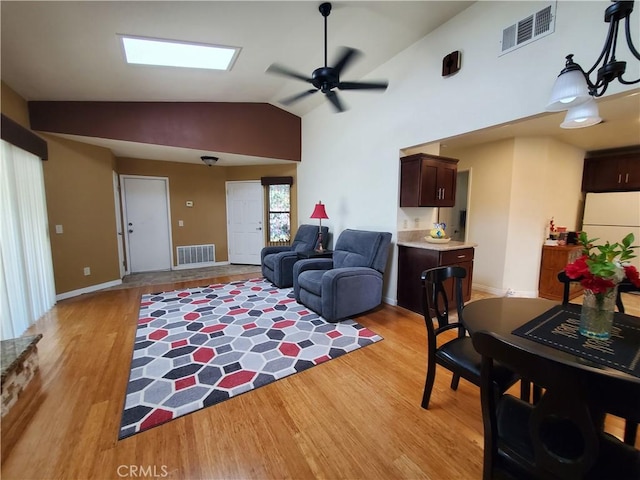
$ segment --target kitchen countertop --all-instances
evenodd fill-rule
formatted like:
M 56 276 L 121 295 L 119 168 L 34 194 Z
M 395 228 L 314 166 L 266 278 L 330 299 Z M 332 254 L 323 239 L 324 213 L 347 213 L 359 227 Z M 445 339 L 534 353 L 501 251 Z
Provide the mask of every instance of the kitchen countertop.
M 398 241 L 397 244 L 399 246 L 435 250 L 440 251 L 457 250 L 458 249 L 473 248 L 477 246 L 476 244 L 472 243 L 456 241 L 451 241 L 447 243 L 430 243 L 424 240 L 415 240 L 413 241 Z

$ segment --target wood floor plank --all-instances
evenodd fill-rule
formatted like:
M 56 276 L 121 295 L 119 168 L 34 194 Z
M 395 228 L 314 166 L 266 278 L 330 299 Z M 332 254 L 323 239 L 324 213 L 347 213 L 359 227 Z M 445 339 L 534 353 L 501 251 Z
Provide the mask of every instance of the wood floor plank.
M 457 391 L 449 389 L 450 373 L 439 368 L 429 411 L 420 408 L 426 369 L 426 333 L 422 316 L 388 304 L 356 319 L 383 337 L 382 341 L 219 404 L 182 417 L 126 439 L 117 440 L 130 363 L 141 294 L 257 277 L 255 273 L 98 292 L 61 301 L 27 333 L 43 333 L 39 346 L 40 370 L 36 381 L 20 400 L 22 407 L 2 422 L 2 478 L 7 479 L 108 479 L 115 478 L 238 479 L 452 479 L 481 478 L 483 438 L 478 388 L 462 380 Z M 623 424 L 619 419 L 608 419 L 607 430 L 621 437 Z M 638 296 L 624 301 L 630 313 L 640 314 Z

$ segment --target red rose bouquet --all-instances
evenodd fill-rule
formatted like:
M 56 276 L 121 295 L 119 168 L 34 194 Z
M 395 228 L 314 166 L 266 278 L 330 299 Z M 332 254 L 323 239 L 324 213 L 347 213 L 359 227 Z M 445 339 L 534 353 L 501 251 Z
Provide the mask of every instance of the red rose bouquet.
M 592 245 L 597 239 L 588 239 L 586 232 L 580 232 L 579 240 L 583 247 L 583 255 L 575 261 L 565 266 L 565 272 L 570 279 L 581 279 L 580 282 L 584 288 L 590 290 L 595 294 L 605 293 L 622 281 L 627 280 L 640 288 L 640 277 L 637 268 L 627 262 L 634 257 L 633 250 L 638 247 L 630 245 L 635 241 L 634 235 L 630 233 L 622 239 L 621 243 L 611 243 L 607 242 L 603 245 Z

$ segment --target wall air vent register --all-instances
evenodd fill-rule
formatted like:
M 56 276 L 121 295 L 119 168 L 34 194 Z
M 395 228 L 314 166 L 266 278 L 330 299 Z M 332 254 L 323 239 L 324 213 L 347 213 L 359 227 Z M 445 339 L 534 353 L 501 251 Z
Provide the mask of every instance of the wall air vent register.
M 503 29 L 502 34 L 501 49 L 499 56 L 506 54 L 554 32 L 555 28 L 555 22 L 556 2 L 548 4 L 543 8 L 534 13 Z

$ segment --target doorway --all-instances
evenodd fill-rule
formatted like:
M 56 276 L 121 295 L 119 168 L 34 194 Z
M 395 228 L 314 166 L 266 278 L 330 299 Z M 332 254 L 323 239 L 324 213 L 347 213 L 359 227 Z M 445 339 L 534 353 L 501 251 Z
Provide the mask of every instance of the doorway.
M 456 196 L 455 205 L 451 208 L 439 208 L 438 217 L 438 222 L 447 224 L 446 230 L 453 241 L 466 241 L 467 227 L 467 220 L 469 196 L 470 170 L 457 171 L 456 188 Z
M 242 264 L 261 265 L 260 255 L 261 250 L 264 246 L 263 220 L 264 216 L 264 194 L 262 184 L 258 181 L 232 181 L 226 182 L 227 202 L 226 200 L 227 210 L 228 253 L 229 263 Z
M 122 175 L 121 179 L 125 232 L 125 245 L 128 261 L 128 273 L 135 273 L 153 271 L 170 270 L 172 266 L 172 245 L 170 225 L 169 193 L 168 178 Z
M 119 264 L 119 274 L 121 279 L 123 278 L 126 272 L 125 266 L 124 245 L 124 239 L 122 218 L 121 197 L 118 175 L 114 170 L 113 175 L 114 199 L 115 204 L 116 226 L 116 235 Z

